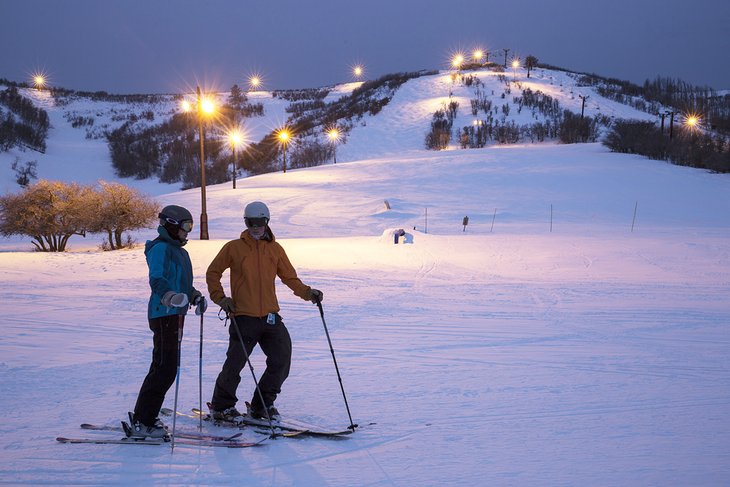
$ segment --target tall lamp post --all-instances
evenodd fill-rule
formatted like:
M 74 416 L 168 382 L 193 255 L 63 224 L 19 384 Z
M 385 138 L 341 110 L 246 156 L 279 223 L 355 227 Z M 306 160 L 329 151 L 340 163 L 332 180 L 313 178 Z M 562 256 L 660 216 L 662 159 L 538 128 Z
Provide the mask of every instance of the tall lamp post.
M 236 150 L 237 146 L 243 142 L 243 136 L 239 130 L 233 130 L 229 132 L 228 136 L 232 149 L 233 166 L 232 175 L 232 188 L 236 190 L 236 178 L 238 166 L 238 162 L 236 156 Z
M 200 147 L 201 181 L 201 206 L 200 229 L 200 240 L 209 240 L 208 229 L 208 223 L 206 203 L 206 188 L 205 165 L 203 116 L 212 114 L 215 110 L 214 104 L 209 100 L 203 97 L 199 85 L 196 89 L 197 100 L 196 105 Z M 193 108 L 188 101 L 183 101 L 182 106 L 183 111 L 187 112 L 191 112 Z
M 520 62 L 518 59 L 514 59 L 512 62 L 513 72 L 513 81 L 516 81 L 516 71 L 519 66 L 520 66 Z
M 327 135 L 332 143 L 333 147 L 333 163 L 336 164 L 336 151 L 337 143 L 340 137 L 339 131 L 336 127 L 332 127 L 327 133 Z
M 287 166 L 286 155 L 287 146 L 291 139 L 291 135 L 287 127 L 280 129 L 277 135 L 279 142 L 282 147 L 283 151 L 283 171 L 285 174 Z

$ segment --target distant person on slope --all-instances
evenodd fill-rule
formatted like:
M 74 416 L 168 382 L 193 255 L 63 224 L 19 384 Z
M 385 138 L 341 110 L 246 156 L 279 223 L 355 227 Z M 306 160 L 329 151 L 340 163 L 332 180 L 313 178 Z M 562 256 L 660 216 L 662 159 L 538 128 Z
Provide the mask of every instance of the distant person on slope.
M 141 387 L 134 411 L 129 413 L 131 425 L 128 435 L 135 438 L 166 438 L 167 430 L 158 417 L 165 395 L 175 380 L 178 360 L 178 328 L 189 308 L 189 303 L 197 306 L 196 313 L 201 315 L 207 307 L 207 303 L 201 292 L 193 288 L 193 275 L 190 257 L 183 247 L 187 242 L 187 237 L 193 226 L 192 214 L 185 208 L 174 205 L 168 205 L 159 213 L 158 237 L 146 243 L 144 251 L 149 271 L 149 284 L 151 288 L 151 294 L 148 305 L 148 317 L 149 327 L 153 333 L 153 349 L 151 365 Z
M 323 293 L 302 283 L 282 247 L 277 243 L 269 226 L 270 215 L 268 207 L 264 203 L 256 201 L 246 205 L 244 213 L 244 221 L 247 229 L 241 233 L 240 238 L 226 243 L 209 266 L 205 276 L 211 300 L 216 303 L 233 319 L 229 328 L 229 343 L 225 362 L 217 378 L 210 407 L 212 419 L 240 422 L 242 414 L 235 407 L 238 400 L 236 392 L 241 379 L 240 374 L 245 364 L 245 357 L 235 326 L 239 330 L 246 347 L 248 357 L 258 343 L 266 356 L 266 369 L 258 382 L 263 401 L 255 390 L 247 413 L 254 418 L 279 418 L 279 413 L 273 405 L 283 383 L 289 374 L 292 348 L 290 336 L 279 313 L 279 307 L 275 291 L 275 280 L 277 276 L 300 298 L 316 303 L 322 300 Z M 221 283 L 222 273 L 230 268 L 230 287 L 233 297 L 227 297 Z

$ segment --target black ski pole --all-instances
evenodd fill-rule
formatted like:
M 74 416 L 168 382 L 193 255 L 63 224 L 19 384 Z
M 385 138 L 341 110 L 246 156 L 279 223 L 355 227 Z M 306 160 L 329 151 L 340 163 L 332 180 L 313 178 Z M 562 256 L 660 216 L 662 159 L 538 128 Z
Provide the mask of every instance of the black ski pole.
M 358 425 L 354 424 L 352 418 L 349 407 L 344 388 L 341 376 L 339 370 L 334 351 L 330 337 L 325 320 L 324 315 L 323 308 L 320 300 L 317 300 L 317 305 L 319 309 L 325 331 L 329 345 L 338 378 L 342 392 L 346 408 L 350 422 L 350 426 L 348 428 L 354 431 Z
M 202 411 L 202 372 L 203 350 L 203 330 L 204 312 L 201 312 L 200 317 L 200 335 L 199 358 L 199 411 Z M 202 431 L 202 413 L 199 418 L 199 430 Z
M 245 360 L 248 364 L 255 385 L 255 389 L 262 404 L 272 433 L 271 438 L 275 438 L 276 434 L 271 417 L 270 416 L 267 408 L 255 374 L 253 366 L 250 360 L 250 358 L 240 331 L 232 313 L 226 315 L 231 322 L 230 326 L 234 327 L 243 351 Z
M 180 314 L 178 317 L 178 343 L 177 364 L 176 381 L 174 403 L 173 422 L 171 446 L 171 453 L 174 453 L 175 440 L 176 424 L 178 400 L 178 395 L 180 379 L 181 350 L 181 344 L 183 332 L 184 320 L 184 315 Z

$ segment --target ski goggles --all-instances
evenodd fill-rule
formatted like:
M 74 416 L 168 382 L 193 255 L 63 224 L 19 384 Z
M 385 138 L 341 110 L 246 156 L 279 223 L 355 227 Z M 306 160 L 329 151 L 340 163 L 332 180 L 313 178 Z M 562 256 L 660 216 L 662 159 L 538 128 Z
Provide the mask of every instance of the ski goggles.
M 181 222 L 169 217 L 161 217 L 167 222 L 173 225 L 177 226 L 184 231 L 189 233 L 193 228 L 193 221 L 189 220 L 185 220 Z
M 268 224 L 268 219 L 264 217 L 258 217 L 256 218 L 244 218 L 245 225 L 249 228 L 255 228 L 264 227 Z

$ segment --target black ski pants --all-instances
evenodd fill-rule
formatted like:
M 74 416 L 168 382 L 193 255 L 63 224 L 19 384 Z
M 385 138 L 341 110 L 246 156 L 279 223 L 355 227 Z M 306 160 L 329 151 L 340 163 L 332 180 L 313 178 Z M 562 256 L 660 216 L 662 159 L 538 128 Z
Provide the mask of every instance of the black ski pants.
M 281 390 L 281 386 L 289 375 L 291 360 L 292 348 L 290 335 L 280 316 L 276 314 L 275 324 L 268 324 L 265 317 L 235 316 L 235 322 L 229 326 L 229 343 L 225 361 L 216 382 L 211 403 L 213 409 L 222 410 L 235 406 L 238 400 L 236 392 L 241 379 L 241 372 L 246 363 L 239 336 L 234 327 L 238 328 L 246 348 L 246 353 L 249 357 L 258 343 L 266 356 L 266 368 L 259 380 L 259 388 L 262 394 L 266 406 L 272 405 Z M 254 390 L 251 402 L 254 408 L 260 408 L 261 402 L 258 393 Z
M 135 419 L 148 426 L 153 425 L 160 412 L 166 394 L 176 379 L 178 359 L 178 330 L 180 317 L 184 320 L 184 315 L 171 315 L 149 320 L 149 327 L 153 333 L 153 344 L 152 361 L 148 372 L 142 384 L 134 410 Z

